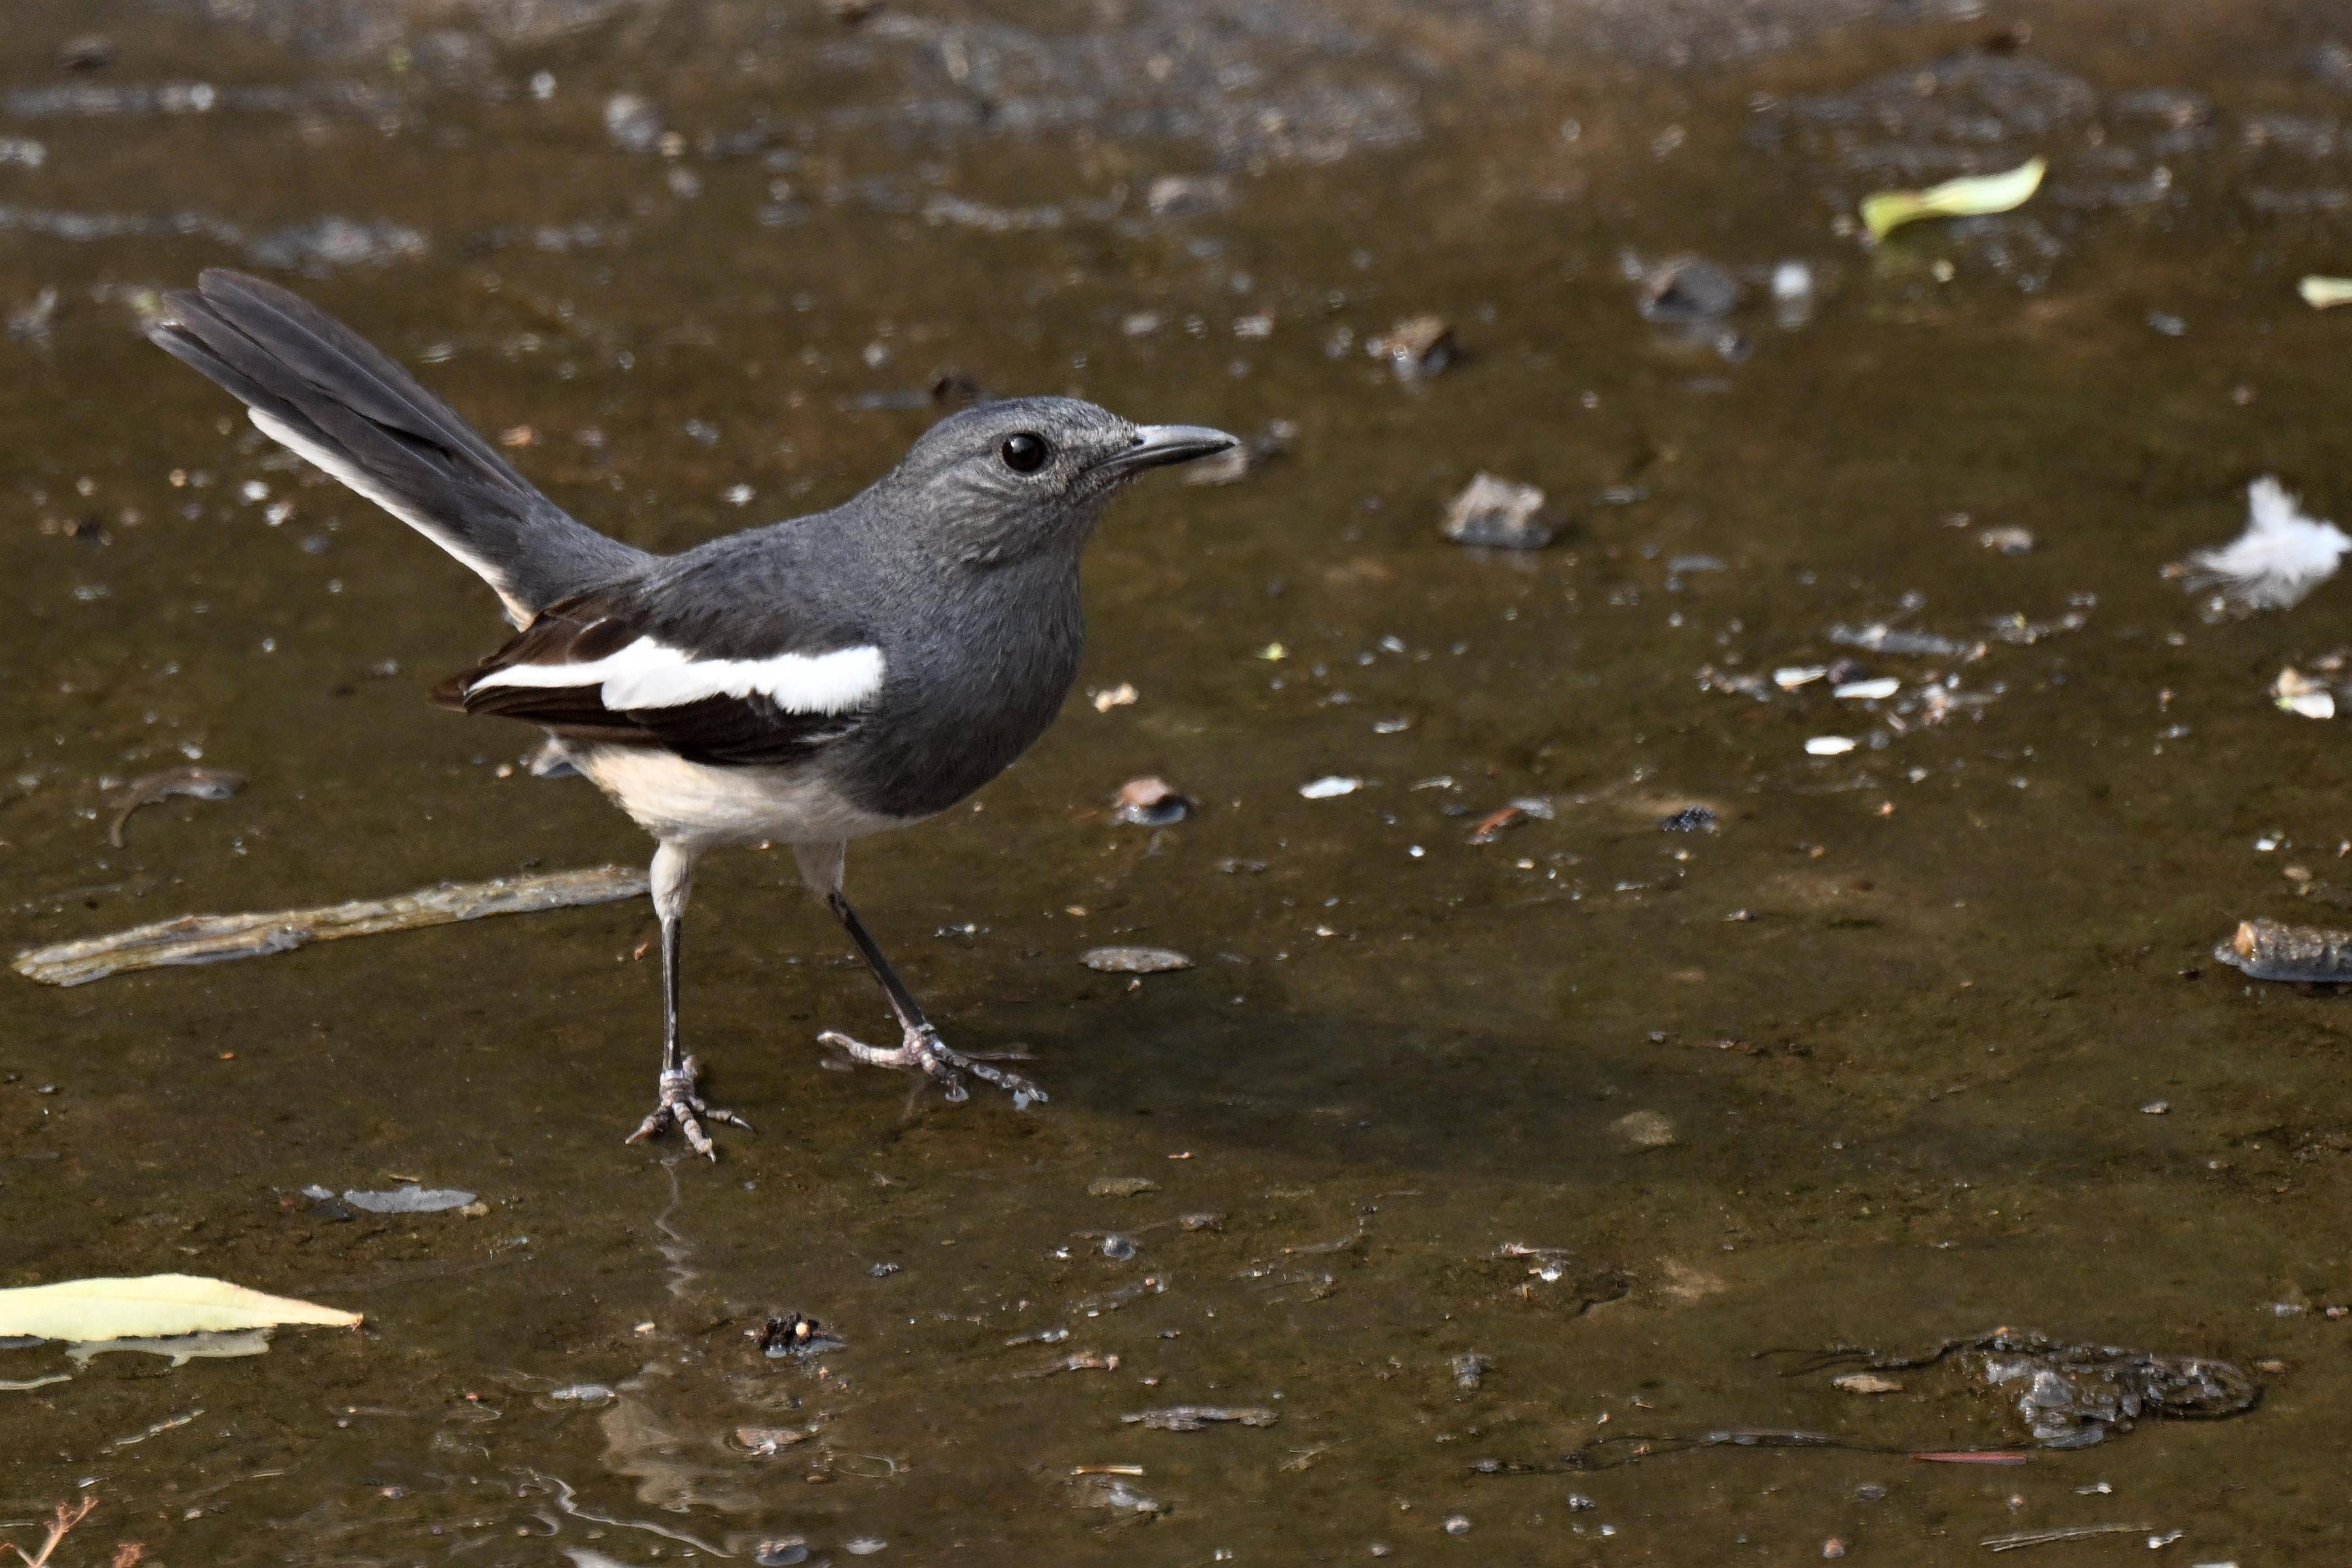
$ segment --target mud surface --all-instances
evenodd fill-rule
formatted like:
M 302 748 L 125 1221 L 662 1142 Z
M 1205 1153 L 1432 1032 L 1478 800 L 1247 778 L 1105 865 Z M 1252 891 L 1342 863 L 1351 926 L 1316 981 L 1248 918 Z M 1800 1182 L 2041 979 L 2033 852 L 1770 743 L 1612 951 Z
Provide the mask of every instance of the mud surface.
M 1078 1563 L 1977 1561 L 1990 1536 L 2116 1523 L 2185 1533 L 2158 1562 L 2340 1560 L 2342 1413 L 2352 1401 L 2352 1105 L 2342 999 L 2236 976 L 2209 955 L 2241 918 L 2341 924 L 2343 731 L 2275 708 L 2268 684 L 2346 642 L 2343 581 L 2282 614 L 2216 618 L 2159 568 L 2240 529 L 2248 480 L 2274 471 L 2321 517 L 2352 513 L 2341 433 L 2352 313 L 2306 310 L 2295 279 L 2352 269 L 2352 37 L 2328 5 L 1779 3 L 882 5 L 859 22 L 816 4 L 203 2 L 6 9 L 0 99 L 1 406 L 0 889 L 12 949 L 200 911 L 301 906 L 641 855 L 635 830 L 581 782 L 531 777 L 527 731 L 433 710 L 424 691 L 499 640 L 491 596 L 410 533 L 274 450 L 137 332 L 160 291 L 222 262 L 284 278 L 414 364 L 579 516 L 655 550 L 848 496 L 921 429 L 941 371 L 1000 390 L 1080 392 L 1139 418 L 1292 431 L 1230 485 L 1140 487 L 1093 549 L 1088 671 L 1057 730 L 972 806 L 852 854 L 851 891 L 961 1049 L 1032 1052 L 1050 1105 L 908 1103 L 895 1078 L 824 1071 L 820 1029 L 879 1030 L 881 1001 L 778 851 L 711 861 L 689 921 L 688 1019 L 717 1100 L 751 1118 L 716 1168 L 620 1142 L 651 1096 L 658 1008 L 641 902 L 432 930 L 61 991 L 0 984 L 0 1284 L 183 1269 L 365 1311 L 364 1330 L 290 1331 L 242 1359 L 0 1351 L 0 1521 L 99 1495 L 57 1563 Z M 1760 1352 L 1932 1344 L 1998 1327 L 2256 1368 L 2252 1411 L 2037 1448 L 2006 1394 L 1948 1377 L 1858 1394 Z M 1846 216 L 1869 189 L 2007 168 L 2043 153 L 2051 178 L 2026 209 L 1860 244 Z M 1549 550 L 1476 552 L 1439 532 L 1443 506 L 1481 471 L 1542 488 L 1563 531 Z M 1602 1436 L 1757 1427 L 1833 1434 L 1854 1448 L 1706 1445 L 1586 1475 L 1540 1468 Z M 106 843 L 122 783 L 195 761 L 251 777 L 233 800 L 165 799 Z M 1407 378 L 1365 345 L 1423 314 L 1453 325 L 1454 363 Z M 416 1184 L 477 1194 L 482 1212 L 367 1213 L 333 1197 Z M 1113 820 L 1120 784 L 1154 773 L 1197 804 L 1170 826 Z M 1194 967 L 1138 975 L 1082 965 L 1097 947 L 1171 948 Z M 1921 1463 L 1906 1453 L 1989 1447 L 2023 1465 Z M 767 1355 L 755 1336 L 799 1312 L 821 1329 Z M 2127 1534 L 2043 1551 L 2140 1554 Z

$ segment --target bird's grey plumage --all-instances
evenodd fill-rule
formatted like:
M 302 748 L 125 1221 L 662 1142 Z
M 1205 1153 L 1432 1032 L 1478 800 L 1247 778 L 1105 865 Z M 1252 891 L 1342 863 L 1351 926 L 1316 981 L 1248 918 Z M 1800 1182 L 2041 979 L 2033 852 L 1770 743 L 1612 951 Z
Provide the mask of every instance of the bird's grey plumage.
M 717 844 L 782 840 L 877 976 L 905 1034 L 901 1047 L 882 1050 L 834 1033 L 821 1037 L 854 1060 L 926 1072 L 960 1100 L 967 1075 L 999 1086 L 1022 1104 L 1045 1098 L 1033 1083 L 947 1048 L 841 893 L 846 841 L 943 812 L 1009 766 L 1052 722 L 1076 678 L 1083 647 L 1078 559 L 1110 496 L 1139 471 L 1230 448 L 1232 437 L 1192 426 L 1136 426 L 1088 402 L 1050 397 L 992 401 L 941 419 L 886 475 L 845 504 L 660 558 L 605 539 L 557 509 L 441 402 L 352 331 L 282 289 L 214 269 L 195 291 L 173 293 L 153 340 L 246 401 L 258 427 L 431 538 L 491 584 L 521 630 L 506 646 L 435 690 L 444 705 L 538 723 L 557 736 L 572 762 L 658 840 L 651 882 L 662 929 L 666 1036 L 659 1101 L 635 1138 L 674 1122 L 700 1153 L 712 1152 L 700 1121 L 740 1121 L 701 1102 L 678 1026 L 679 942 L 697 859 Z
M 653 558 L 578 523 L 525 479 L 450 408 L 357 334 L 293 293 L 261 279 L 215 268 L 200 274 L 198 289 L 166 295 L 166 319 L 150 332 L 154 342 L 247 403 L 257 425 L 416 528 L 488 580 L 518 625 L 556 600 L 645 567 Z

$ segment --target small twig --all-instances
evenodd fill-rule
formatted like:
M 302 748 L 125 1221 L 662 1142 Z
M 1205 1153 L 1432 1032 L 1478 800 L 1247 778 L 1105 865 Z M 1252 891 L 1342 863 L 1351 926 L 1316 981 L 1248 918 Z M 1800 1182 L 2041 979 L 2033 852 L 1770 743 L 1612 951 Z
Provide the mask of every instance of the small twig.
M 37 1554 L 28 1554 L 14 1542 L 0 1542 L 0 1547 L 15 1552 L 31 1568 L 44 1568 L 57 1547 L 68 1533 L 86 1518 L 95 1507 L 98 1500 L 94 1494 L 83 1498 L 78 1506 L 70 1509 L 64 1503 L 58 1504 L 45 1539 Z
M 2104 1524 L 2027 1531 L 1984 1538 L 1979 1544 L 1996 1552 L 2033 1546 L 2090 1539 L 2105 1535 L 2144 1532 L 2153 1530 L 2151 1525 L 2128 1523 Z

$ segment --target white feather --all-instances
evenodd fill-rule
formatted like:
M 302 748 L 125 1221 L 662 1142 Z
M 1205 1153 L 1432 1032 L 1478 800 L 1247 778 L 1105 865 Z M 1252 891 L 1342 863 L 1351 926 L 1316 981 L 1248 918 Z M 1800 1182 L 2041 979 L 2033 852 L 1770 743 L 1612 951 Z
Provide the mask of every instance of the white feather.
M 885 665 L 879 647 L 865 646 L 811 655 L 786 653 L 761 659 L 699 659 L 650 637 L 641 637 L 604 658 L 570 664 L 520 664 L 501 668 L 473 683 L 472 691 L 499 687 L 571 687 L 598 685 L 604 708 L 615 711 L 679 706 L 722 695 L 741 699 L 758 692 L 789 713 L 838 714 L 859 707 L 881 689 Z
M 906 819 L 887 817 L 860 808 L 813 768 L 720 766 L 697 763 L 656 748 L 574 742 L 581 771 L 644 828 L 662 841 L 697 847 L 771 841 L 801 844 L 836 844 L 902 825 Z
M 2331 523 L 2303 514 L 2299 498 L 2288 494 L 2274 477 L 2264 476 L 2249 485 L 2249 524 L 2244 532 L 2228 544 L 2193 552 L 2187 561 L 2195 573 L 2187 581 L 2191 589 L 2218 588 L 2222 596 L 2246 608 L 2288 608 L 2334 574 L 2352 539 Z
M 251 422 L 265 434 L 426 537 L 484 580 L 499 595 L 511 622 L 520 627 L 530 619 L 530 611 L 512 597 L 504 575 L 488 562 L 464 549 L 447 530 L 383 489 L 353 464 L 299 434 L 277 417 L 257 408 L 248 410 Z

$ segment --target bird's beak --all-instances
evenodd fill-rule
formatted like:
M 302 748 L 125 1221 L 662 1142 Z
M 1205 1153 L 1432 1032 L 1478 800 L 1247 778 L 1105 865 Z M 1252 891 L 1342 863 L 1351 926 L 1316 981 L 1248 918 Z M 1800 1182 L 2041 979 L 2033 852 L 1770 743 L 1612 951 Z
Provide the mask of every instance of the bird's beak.
M 1202 426 L 1165 425 L 1138 426 L 1133 445 L 1097 463 L 1097 471 L 1114 477 L 1124 477 L 1148 468 L 1187 462 L 1227 451 L 1240 445 L 1238 438 L 1223 431 Z

